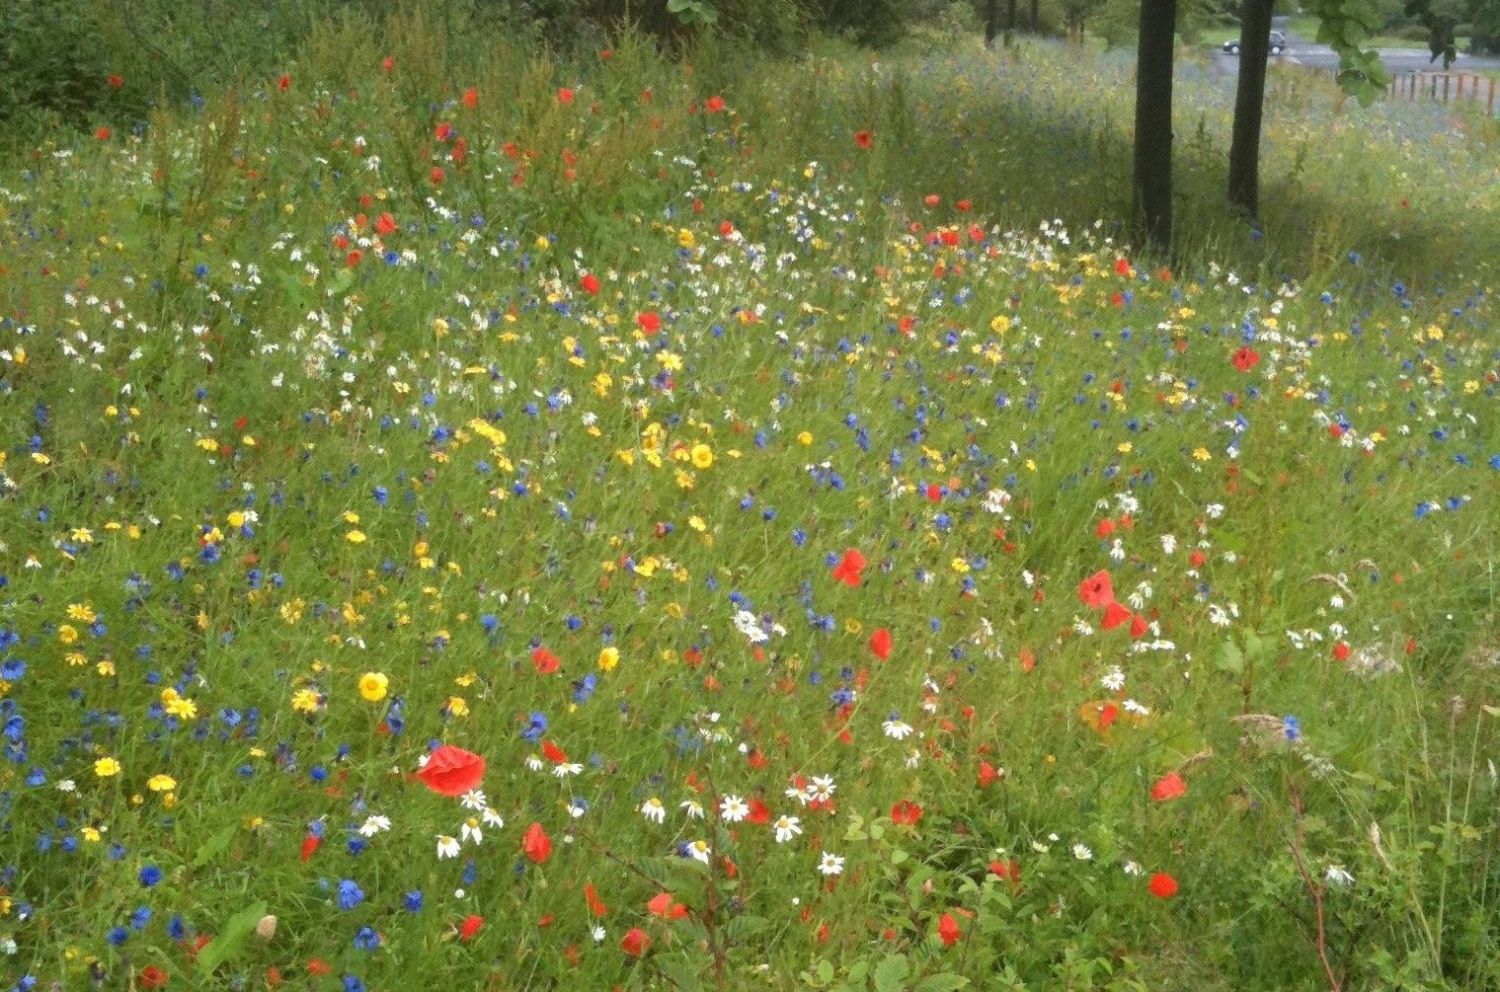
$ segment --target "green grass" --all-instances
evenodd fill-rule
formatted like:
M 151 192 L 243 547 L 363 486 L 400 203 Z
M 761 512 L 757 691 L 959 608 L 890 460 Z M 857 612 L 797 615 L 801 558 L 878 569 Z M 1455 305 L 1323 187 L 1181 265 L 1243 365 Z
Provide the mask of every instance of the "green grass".
M 830 43 L 792 63 L 707 47 L 671 64 L 631 37 L 578 64 L 498 43 L 464 73 L 419 19 L 318 29 L 285 72 L 100 139 L 63 134 L 0 177 L 2 705 L 5 731 L 0 983 L 186 988 L 607 988 L 1276 990 L 1327 986 L 1319 945 L 1343 988 L 1487 989 L 1496 986 L 1496 528 L 1500 505 L 1490 139 L 1419 107 L 1344 108 L 1314 79 L 1273 72 L 1266 138 L 1265 226 L 1257 236 L 1217 206 L 1228 97 L 1185 66 L 1180 95 L 1182 253 L 1170 263 L 1134 252 L 1118 237 L 1128 148 L 1128 61 L 1045 44 L 989 55 L 965 39 L 873 56 Z M 438 795 L 413 774 L 436 740 L 484 757 L 483 802 Z

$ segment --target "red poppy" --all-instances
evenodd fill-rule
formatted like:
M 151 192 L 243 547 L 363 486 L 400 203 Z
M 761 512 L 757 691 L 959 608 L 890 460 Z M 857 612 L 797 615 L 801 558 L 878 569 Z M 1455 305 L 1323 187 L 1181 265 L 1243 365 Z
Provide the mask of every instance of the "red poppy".
M 1149 629 L 1149 624 L 1145 617 L 1138 614 L 1132 617 L 1130 629 L 1130 634 L 1133 639 L 1137 639 L 1145 635 Z
M 851 587 L 858 587 L 861 583 L 861 572 L 866 564 L 866 559 L 858 550 L 853 548 L 846 550 L 842 559 L 833 571 L 833 579 L 837 582 L 842 582 Z
M 1012 859 L 1008 861 L 992 861 L 988 866 L 988 870 L 999 878 L 1010 882 L 1014 884 L 1020 882 L 1020 868 L 1018 860 Z
M 620 947 L 625 953 L 633 957 L 639 958 L 648 950 L 652 942 L 650 936 L 640 928 L 631 928 L 622 939 Z
M 898 825 L 915 825 L 921 818 L 923 814 L 923 809 L 920 805 L 907 800 L 902 800 L 893 805 L 891 812 L 892 822 Z
M 382 70 L 389 73 L 394 67 L 394 59 L 390 55 L 382 59 L 381 66 Z
M 321 844 L 321 838 L 313 835 L 308 835 L 304 840 L 301 846 L 300 859 L 303 862 L 307 862 L 316 851 Z
M 747 818 L 748 822 L 755 824 L 763 824 L 769 822 L 770 816 L 770 810 L 763 801 L 758 798 L 753 797 L 748 801 L 749 811 Z
M 532 651 L 531 657 L 534 667 L 538 674 L 547 675 L 556 672 L 560 666 L 560 659 L 544 646 L 539 646 Z
M 558 764 L 566 763 L 568 759 L 567 755 L 561 748 L 551 741 L 544 739 L 542 743 L 543 754 L 548 760 Z
M 431 790 L 445 796 L 459 796 L 478 787 L 485 774 L 485 759 L 479 755 L 451 745 L 442 745 L 431 752 L 426 763 L 417 775 Z
M 951 913 L 944 913 L 940 919 L 938 929 L 938 934 L 944 945 L 950 947 L 959 940 L 962 934 L 956 920 Z
M 439 185 L 445 180 L 445 172 L 440 166 L 433 166 L 430 172 L 429 177 L 430 181 L 435 185 Z
M 105 126 L 101 126 L 96 130 L 95 135 L 96 139 L 100 141 L 108 141 L 112 137 L 112 133 L 111 129 Z
M 1248 346 L 1243 346 L 1235 352 L 1232 359 L 1234 366 L 1240 372 L 1248 373 L 1259 363 L 1260 357 L 1254 349 Z
M 1347 660 L 1351 653 L 1351 649 L 1347 642 L 1341 641 L 1336 643 L 1333 649 L 1333 656 L 1336 661 L 1343 662 Z
M 930 208 L 937 207 L 941 202 L 941 198 L 936 194 L 928 194 L 923 201 L 926 206 Z
M 707 113 L 717 113 L 722 111 L 725 105 L 722 97 L 718 95 L 710 96 L 705 102 L 704 108 Z
M 473 87 L 469 87 L 463 92 L 462 101 L 464 107 L 471 110 L 477 108 L 478 98 L 477 88 Z
M 538 864 L 545 863 L 550 856 L 552 848 L 552 842 L 541 825 L 537 822 L 533 822 L 529 827 L 523 840 L 523 851 L 528 858 Z
M 728 220 L 723 220 L 720 225 L 719 232 L 721 237 L 727 238 L 733 235 L 735 230 L 732 222 Z
M 122 87 L 124 83 L 124 80 L 122 76 L 118 74 L 110 74 L 107 78 L 108 85 L 114 89 L 118 89 Z
M 1115 524 L 1113 520 L 1107 517 L 1099 521 L 1095 531 L 1096 537 L 1102 538 L 1106 538 L 1112 535 L 1115 530 Z
M 564 87 L 557 90 L 557 96 L 559 101 L 564 104 L 572 104 L 575 98 L 575 94 L 573 90 L 569 88 Z
M 893 647 L 893 641 L 892 636 L 887 628 L 882 627 L 876 630 L 870 639 L 869 646 L 878 659 L 882 661 L 888 660 Z
M 1152 895 L 1160 899 L 1168 899 L 1175 895 L 1179 889 L 1178 883 L 1170 874 L 1163 872 L 1156 872 L 1150 879 L 1148 888 Z
M 686 906 L 675 903 L 671 894 L 667 892 L 662 892 L 648 901 L 647 907 L 649 912 L 665 919 L 675 919 L 684 917 L 688 915 L 688 910 Z
M 1101 623 L 1103 630 L 1110 630 L 1123 624 L 1130 620 L 1132 616 L 1131 612 L 1125 607 L 1117 602 L 1111 601 L 1105 608 L 1105 612 Z
M 382 212 L 376 220 L 375 228 L 378 234 L 383 237 L 387 236 L 394 232 L 398 229 L 398 225 L 391 213 L 387 212 Z
M 1194 549 L 1189 556 L 1190 564 L 1195 568 L 1201 567 L 1207 562 L 1207 557 L 1204 551 L 1200 549 Z
M 314 958 L 309 960 L 306 967 L 309 974 L 315 977 L 326 976 L 333 973 L 333 967 L 326 962 L 318 958 Z
M 1153 786 L 1151 792 L 1152 800 L 1156 802 L 1164 802 L 1184 796 L 1187 792 L 1187 785 L 1178 772 L 1172 771 L 1158 780 Z
M 597 917 L 603 917 L 607 911 L 606 905 L 599 898 L 593 883 L 586 883 L 584 889 L 585 898 L 591 913 Z
M 363 258 L 361 250 L 356 249 L 349 252 L 346 256 L 346 263 L 347 267 L 352 268 L 357 267 Z
M 599 279 L 593 273 L 586 273 L 580 280 L 580 288 L 590 295 L 595 295 L 599 292 L 600 283 Z
M 139 975 L 141 986 L 147 989 L 155 989 L 164 987 L 168 979 L 167 973 L 160 967 L 153 965 L 149 965 L 142 969 Z
M 287 74 L 283 74 L 278 81 L 278 90 L 285 91 L 289 90 L 291 83 L 291 77 Z
M 1114 600 L 1111 577 L 1107 570 L 1101 570 L 1080 583 L 1078 587 L 1078 595 L 1081 602 L 1091 608 L 1103 608 Z
M 981 760 L 978 771 L 978 783 L 981 788 L 987 788 L 1003 774 L 987 761 Z
M 861 148 L 868 149 L 872 146 L 873 140 L 872 133 L 867 130 L 856 131 L 854 137 L 855 143 Z
M 471 940 L 480 930 L 484 922 L 483 917 L 473 914 L 469 914 L 465 919 L 461 925 L 459 933 L 461 940 L 466 941 Z
M 1131 271 L 1131 266 L 1128 259 L 1121 257 L 1116 260 L 1115 267 L 1115 272 L 1121 276 L 1128 276 Z
M 646 311 L 637 314 L 636 321 L 639 328 L 648 336 L 654 335 L 659 332 L 661 325 L 661 317 L 656 311 Z

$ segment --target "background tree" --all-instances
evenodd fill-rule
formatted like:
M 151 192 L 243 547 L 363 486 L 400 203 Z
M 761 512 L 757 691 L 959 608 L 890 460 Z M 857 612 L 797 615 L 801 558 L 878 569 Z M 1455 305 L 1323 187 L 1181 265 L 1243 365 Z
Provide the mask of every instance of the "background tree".
M 1169 247 L 1172 228 L 1172 101 L 1174 53 L 1178 0 L 1141 0 L 1138 27 L 1134 155 L 1132 187 L 1132 221 L 1137 240 L 1161 249 Z

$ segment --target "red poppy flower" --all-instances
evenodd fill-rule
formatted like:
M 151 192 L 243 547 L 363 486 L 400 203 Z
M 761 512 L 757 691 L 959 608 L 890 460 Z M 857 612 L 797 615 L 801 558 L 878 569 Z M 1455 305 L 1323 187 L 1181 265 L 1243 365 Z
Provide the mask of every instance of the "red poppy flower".
M 853 548 L 846 550 L 842 559 L 833 571 L 833 579 L 837 582 L 842 582 L 851 587 L 858 587 L 861 583 L 861 572 L 866 564 L 866 559 L 858 550 Z
M 1128 259 L 1121 257 L 1116 260 L 1115 267 L 1115 272 L 1121 276 L 1128 276 L 1131 271 L 1131 266 Z
M 471 914 L 465 918 L 461 925 L 459 933 L 461 941 L 470 941 L 479 931 L 483 927 L 484 919 L 480 916 Z
M 891 812 L 892 822 L 898 825 L 915 825 L 921 818 L 923 814 L 923 809 L 920 805 L 907 800 L 902 800 L 893 805 Z
M 1125 607 L 1117 602 L 1112 601 L 1106 605 L 1101 627 L 1105 630 L 1110 630 L 1123 624 L 1130 620 L 1132 616 L 1131 612 Z
M 1113 520 L 1107 517 L 1099 521 L 1094 534 L 1099 538 L 1106 538 L 1112 535 L 1115 530 L 1115 524 Z
M 534 862 L 540 864 L 546 862 L 550 856 L 552 848 L 552 842 L 540 824 L 534 821 L 529 827 L 523 840 L 523 851 L 528 858 Z
M 1164 802 L 1184 796 L 1187 792 L 1187 785 L 1178 772 L 1172 771 L 1158 780 L 1153 786 L 1151 792 L 1152 800 L 1156 802 Z
M 603 917 L 607 911 L 607 907 L 599 898 L 593 883 L 586 883 L 584 889 L 585 896 L 590 912 L 597 917 Z
M 567 755 L 561 748 L 551 741 L 544 739 L 542 743 L 543 754 L 548 760 L 558 764 L 566 763 L 568 759 Z
M 861 149 L 868 149 L 872 146 L 873 140 L 872 133 L 867 130 L 856 131 L 854 138 L 855 142 Z
M 463 92 L 462 101 L 464 107 L 471 110 L 477 108 L 478 98 L 477 88 L 473 87 L 469 87 Z
M 321 843 L 321 838 L 313 835 L 308 835 L 304 840 L 301 846 L 300 859 L 303 862 L 307 862 L 316 851 Z
M 381 66 L 382 70 L 389 73 L 394 67 L 394 59 L 390 55 L 382 59 Z
M 140 984 L 147 989 L 155 989 L 164 987 L 168 979 L 167 973 L 160 967 L 153 965 L 148 965 L 139 972 Z
M 1333 656 L 1336 661 L 1343 662 L 1347 660 L 1351 653 L 1351 649 L 1347 642 L 1341 641 L 1336 643 L 1333 649 Z
M 557 90 L 557 96 L 559 101 L 564 104 L 572 104 L 575 98 L 575 94 L 573 90 L 569 88 L 564 87 Z
M 545 647 L 539 646 L 533 650 L 531 657 L 534 667 L 538 674 L 547 675 L 556 672 L 560 666 L 560 659 Z
M 1154 873 L 1149 882 L 1148 888 L 1152 895 L 1160 899 L 1168 899 L 1175 895 L 1179 889 L 1178 883 L 1170 874 L 1163 872 Z
M 445 172 L 440 166 L 433 166 L 430 172 L 429 177 L 430 181 L 435 185 L 439 185 L 445 180 Z
M 593 273 L 587 273 L 580 279 L 580 285 L 581 289 L 590 295 L 596 295 L 600 287 L 600 281 Z
M 108 141 L 112 136 L 112 132 L 110 128 L 102 126 L 96 130 L 95 135 L 96 139 L 100 141 Z
M 944 945 L 950 947 L 959 940 L 962 934 L 956 920 L 951 913 L 944 913 L 939 921 L 938 934 Z
M 431 790 L 445 796 L 459 796 L 478 787 L 485 774 L 485 759 L 479 755 L 451 745 L 442 745 L 431 752 L 426 763 L 417 775 Z
M 622 939 L 620 947 L 625 953 L 633 957 L 639 958 L 648 950 L 652 942 L 650 936 L 640 928 L 631 928 Z
M 883 627 L 876 630 L 870 639 L 869 646 L 878 659 L 882 661 L 888 660 L 893 647 L 893 639 L 888 629 Z
M 285 91 L 289 90 L 291 83 L 291 77 L 287 74 L 283 74 L 278 81 L 278 90 Z
M 688 910 L 686 906 L 675 903 L 671 894 L 667 892 L 663 892 L 649 900 L 647 905 L 648 911 L 665 919 L 675 919 L 684 917 L 688 915 Z
M 1194 549 L 1189 556 L 1190 564 L 1195 568 L 1201 567 L 1207 562 L 1207 557 L 1203 550 L 1199 549 Z
M 996 780 L 1001 777 L 1001 773 L 992 764 L 987 761 L 981 760 L 978 771 L 978 783 L 981 788 L 987 788 Z
M 1234 367 L 1241 372 L 1248 373 L 1259 363 L 1260 357 L 1254 349 L 1248 346 L 1243 346 L 1235 352 L 1232 359 Z
M 1091 608 L 1103 608 L 1114 600 L 1111 577 L 1106 570 L 1101 570 L 1080 583 L 1078 587 L 1078 597 L 1083 604 Z
M 388 212 L 382 212 L 376 220 L 375 228 L 378 234 L 383 237 L 387 236 L 394 232 L 398 229 L 398 225 L 393 216 Z
M 941 202 L 941 198 L 936 194 L 928 194 L 923 201 L 926 206 L 930 208 L 937 207 Z
M 316 977 L 326 976 L 333 973 L 333 969 L 331 965 L 319 958 L 314 958 L 309 960 L 306 967 L 309 975 Z
M 1132 617 L 1130 629 L 1130 634 L 1133 639 L 1137 639 L 1145 635 L 1149 629 L 1149 624 L 1145 617 L 1138 614 Z
M 108 85 L 114 89 L 118 89 L 122 87 L 124 83 L 123 77 L 118 74 L 110 74 L 107 78 Z
M 705 102 L 704 108 L 707 113 L 717 113 L 722 111 L 725 105 L 722 97 L 718 95 L 710 96 Z
M 748 801 L 749 811 L 747 818 L 748 822 L 755 824 L 763 824 L 769 822 L 770 816 L 770 810 L 762 800 L 753 797 Z
M 656 311 L 646 311 L 637 314 L 636 321 L 639 328 L 648 336 L 654 335 L 659 332 L 661 325 L 661 317 Z

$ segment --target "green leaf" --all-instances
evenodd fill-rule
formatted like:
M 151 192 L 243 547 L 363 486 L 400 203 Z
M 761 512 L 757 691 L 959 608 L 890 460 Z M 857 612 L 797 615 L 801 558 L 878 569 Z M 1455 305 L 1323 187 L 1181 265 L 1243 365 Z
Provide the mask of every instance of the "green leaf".
M 903 849 L 897 848 L 892 851 L 891 856 L 891 863 L 895 865 L 899 865 L 908 860 L 909 855 Z
M 192 862 L 192 867 L 203 867 L 223 854 L 229 847 L 238 829 L 236 825 L 229 825 L 211 836 L 197 849 Z
M 258 902 L 231 916 L 218 935 L 199 951 L 196 960 L 198 969 L 205 975 L 211 974 L 222 963 L 239 950 L 262 917 L 266 916 L 266 903 Z
M 967 987 L 970 983 L 969 979 L 961 975 L 944 972 L 926 976 L 914 986 L 913 992 L 950 992 Z
M 680 959 L 670 960 L 659 961 L 658 965 L 662 973 L 678 992 L 697 992 L 703 987 L 697 966 L 692 961 Z
M 897 954 L 885 957 L 875 968 L 873 977 L 874 985 L 874 992 L 903 992 L 904 981 L 910 970 L 908 961 L 904 955 Z
M 1220 671 L 1236 674 L 1243 673 L 1245 666 L 1244 654 L 1232 640 L 1226 640 L 1221 645 L 1215 660 L 1215 667 Z
M 732 918 L 728 925 L 727 932 L 731 942 L 736 941 L 759 934 L 769 926 L 769 921 L 764 917 L 752 915 L 743 915 Z
M 816 966 L 816 973 L 819 980 L 819 984 L 827 984 L 834 978 L 835 970 L 833 964 L 828 959 L 821 959 Z

